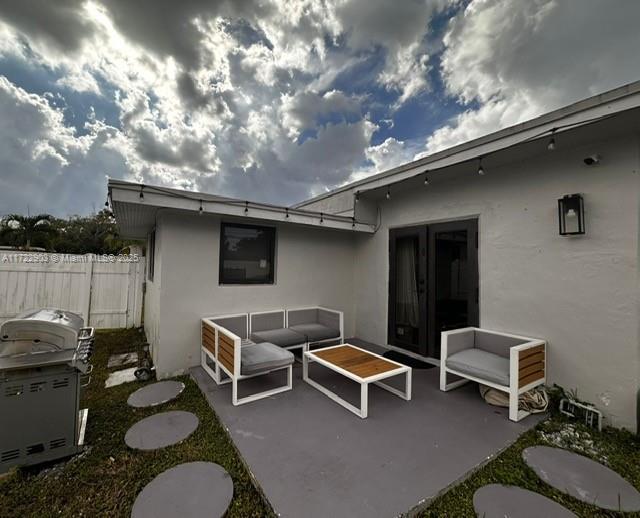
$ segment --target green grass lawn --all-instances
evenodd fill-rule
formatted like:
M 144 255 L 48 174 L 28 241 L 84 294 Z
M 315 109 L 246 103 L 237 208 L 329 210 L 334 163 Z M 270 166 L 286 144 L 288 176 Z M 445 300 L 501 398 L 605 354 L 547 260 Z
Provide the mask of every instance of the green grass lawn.
M 601 462 L 620 474 L 636 487 L 640 489 L 640 438 L 626 431 L 608 428 L 600 432 L 576 424 L 560 416 L 554 416 L 522 435 L 514 444 L 467 479 L 432 502 L 430 506 L 419 515 L 424 518 L 444 518 L 475 517 L 473 506 L 473 495 L 477 489 L 487 484 L 496 483 L 518 486 L 541 494 L 559 503 L 581 517 L 593 517 L 640 516 L 640 513 L 620 513 L 601 510 L 591 505 L 585 504 L 552 488 L 540 480 L 522 459 L 522 451 L 527 447 L 537 445 L 560 446 Z
M 184 392 L 174 401 L 153 409 L 132 409 L 126 403 L 129 394 L 142 386 L 136 382 L 105 389 L 104 382 L 108 374 L 107 361 L 110 354 L 135 350 L 144 340 L 144 336 L 136 330 L 98 331 L 92 361 L 95 366 L 92 382 L 87 391 L 83 406 L 89 408 L 89 417 L 85 441 L 88 450 L 67 462 L 40 467 L 17 470 L 0 480 L 0 516 L 41 517 L 55 516 L 128 517 L 137 494 L 159 473 L 180 463 L 199 460 L 217 462 L 231 474 L 234 485 L 234 496 L 227 517 L 253 517 L 274 516 L 271 508 L 255 485 L 233 444 L 196 385 L 188 376 L 177 378 L 187 384 Z M 197 430 L 182 443 L 155 451 L 147 452 L 131 450 L 124 444 L 124 436 L 128 428 L 140 419 L 158 412 L 168 410 L 183 410 L 193 412 L 200 420 Z

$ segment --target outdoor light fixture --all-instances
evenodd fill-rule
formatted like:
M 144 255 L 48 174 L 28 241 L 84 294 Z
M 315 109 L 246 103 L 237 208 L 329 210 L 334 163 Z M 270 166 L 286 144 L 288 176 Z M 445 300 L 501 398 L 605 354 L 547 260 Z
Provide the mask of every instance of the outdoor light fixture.
M 320 216 L 320 223 L 323 223 L 324 221 L 323 214 L 321 211 Z
M 564 196 L 558 200 L 559 234 L 564 236 L 571 235 L 580 235 L 585 234 L 584 205 L 582 194 L 572 194 Z
M 355 217 L 352 217 L 352 228 L 356 229 L 355 228 L 356 224 Z
M 357 203 L 359 200 L 359 191 L 356 191 L 355 196 L 355 202 Z
M 482 158 L 481 156 L 478 160 L 478 169 L 477 173 L 482 176 L 485 175 L 485 171 L 482 164 Z
M 244 214 L 247 215 L 249 211 L 248 206 L 249 202 L 247 201 L 246 200 L 245 205 Z
M 289 210 L 287 207 L 285 210 L 285 218 L 288 219 L 289 217 Z
M 426 186 L 428 186 L 430 182 L 429 183 L 429 179 L 427 175 L 425 173 L 424 184 Z
M 390 188 L 388 188 L 386 195 L 386 199 L 389 200 L 391 196 Z
M 547 149 L 550 151 L 552 151 L 556 149 L 555 132 L 557 130 L 553 129 L 552 129 L 551 133 L 551 137 L 547 145 Z
M 139 197 L 140 199 L 144 199 L 144 195 L 143 191 L 144 187 L 145 186 L 141 185 L 140 190 Z
M 203 213 L 203 209 L 202 200 L 200 200 L 199 213 L 199 215 L 202 215 Z

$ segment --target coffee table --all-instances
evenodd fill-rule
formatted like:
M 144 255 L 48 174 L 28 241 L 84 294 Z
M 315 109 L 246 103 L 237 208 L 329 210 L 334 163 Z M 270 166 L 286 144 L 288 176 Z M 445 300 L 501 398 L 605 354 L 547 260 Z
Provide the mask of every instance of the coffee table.
M 372 383 L 394 394 L 407 401 L 411 400 L 411 385 L 412 371 L 410 367 L 387 359 L 379 355 L 350 344 L 343 344 L 303 352 L 303 380 L 342 406 L 364 419 L 368 417 L 368 386 Z M 359 408 L 346 401 L 332 391 L 313 380 L 309 378 L 308 366 L 311 362 L 316 362 L 331 370 L 359 383 L 361 387 Z M 405 390 L 403 391 L 381 382 L 381 380 L 402 374 L 405 375 Z

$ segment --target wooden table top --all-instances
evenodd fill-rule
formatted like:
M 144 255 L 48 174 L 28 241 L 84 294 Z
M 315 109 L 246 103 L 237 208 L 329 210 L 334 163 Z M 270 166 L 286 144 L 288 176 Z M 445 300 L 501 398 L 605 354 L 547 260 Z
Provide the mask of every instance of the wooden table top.
M 348 344 L 312 351 L 312 355 L 364 379 L 386 372 L 402 368 L 404 366 L 383 359 L 378 356 Z

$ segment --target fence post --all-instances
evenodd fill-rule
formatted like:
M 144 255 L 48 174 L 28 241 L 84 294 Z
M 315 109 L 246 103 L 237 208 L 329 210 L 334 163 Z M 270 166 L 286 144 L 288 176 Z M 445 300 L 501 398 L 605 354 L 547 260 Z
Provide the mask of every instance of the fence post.
M 85 322 L 85 326 L 90 326 L 91 290 L 92 281 L 93 273 L 93 254 L 85 254 L 84 287 L 83 285 L 84 296 L 85 296 L 83 304 L 83 314 Z

